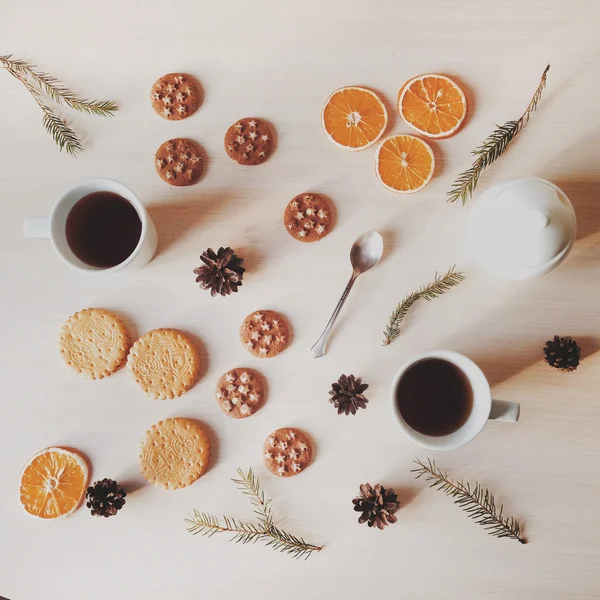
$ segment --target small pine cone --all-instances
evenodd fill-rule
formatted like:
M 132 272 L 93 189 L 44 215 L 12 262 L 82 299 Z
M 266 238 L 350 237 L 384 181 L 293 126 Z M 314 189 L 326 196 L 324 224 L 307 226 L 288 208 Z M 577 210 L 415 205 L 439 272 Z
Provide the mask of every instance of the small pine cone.
M 90 487 L 88 487 L 86 494 L 86 506 L 91 509 L 91 514 L 108 518 L 108 517 L 116 515 L 119 510 L 124 506 L 126 493 L 124 489 L 115 481 L 107 478 L 96 482 Z
M 360 496 L 353 498 L 354 510 L 362 513 L 358 520 L 360 524 L 367 522 L 369 527 L 376 527 L 382 531 L 389 524 L 397 522 L 397 517 L 393 514 L 401 505 L 397 498 L 397 495 L 392 488 L 385 488 L 379 484 L 373 487 L 367 483 L 360 486 Z
M 244 259 L 237 256 L 232 248 L 228 247 L 226 248 L 220 247 L 216 254 L 212 248 L 207 249 L 200 257 L 204 265 L 193 270 L 197 276 L 196 280 L 204 290 L 210 289 L 212 296 L 220 295 L 225 296 L 238 291 L 238 287 L 242 286 L 242 281 L 245 270 L 241 265 Z
M 328 400 L 338 409 L 338 415 L 344 413 L 348 416 L 351 412 L 354 416 L 359 408 L 365 408 L 368 401 L 362 393 L 369 387 L 368 384 L 363 384 L 361 378 L 355 378 L 354 375 L 341 375 L 338 381 L 332 384 L 332 388 L 329 392 L 331 398 Z
M 571 372 L 577 369 L 580 361 L 580 348 L 576 341 L 569 337 L 564 337 L 554 336 L 553 340 L 547 342 L 544 348 L 545 360 L 551 366 L 564 372 Z

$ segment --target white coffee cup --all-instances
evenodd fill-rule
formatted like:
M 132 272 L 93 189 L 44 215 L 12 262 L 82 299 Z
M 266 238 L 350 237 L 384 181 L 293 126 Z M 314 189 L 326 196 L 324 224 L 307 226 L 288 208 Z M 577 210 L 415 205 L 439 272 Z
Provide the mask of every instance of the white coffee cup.
M 63 194 L 55 204 L 49 217 L 33 218 L 25 218 L 23 231 L 26 238 L 46 238 L 50 240 L 57 255 L 67 264 L 81 272 L 110 273 L 126 269 L 141 268 L 151 260 L 156 252 L 158 240 L 156 229 L 145 207 L 131 190 L 119 182 L 106 178 L 93 178 L 80 183 Z M 141 222 L 141 234 L 137 245 L 129 257 L 119 264 L 109 268 L 103 268 L 91 266 L 80 260 L 73 252 L 69 246 L 66 235 L 66 223 L 68 215 L 77 201 L 89 194 L 102 191 L 115 193 L 126 199 L 136 210 Z
M 462 446 L 473 440 L 483 429 L 489 419 L 512 422 L 517 422 L 520 414 L 520 405 L 516 403 L 492 400 L 489 382 L 477 364 L 467 357 L 457 352 L 445 350 L 438 350 L 424 353 L 412 358 L 402 366 L 394 379 L 392 389 L 392 400 L 395 414 L 400 425 L 405 434 L 412 440 L 423 447 L 434 450 L 451 450 Z M 473 403 L 471 412 L 466 421 L 459 429 L 450 434 L 442 436 L 432 436 L 421 433 L 412 428 L 403 418 L 398 407 L 396 392 L 401 380 L 408 370 L 416 364 L 427 359 L 439 359 L 451 363 L 463 372 L 471 386 L 473 394 Z

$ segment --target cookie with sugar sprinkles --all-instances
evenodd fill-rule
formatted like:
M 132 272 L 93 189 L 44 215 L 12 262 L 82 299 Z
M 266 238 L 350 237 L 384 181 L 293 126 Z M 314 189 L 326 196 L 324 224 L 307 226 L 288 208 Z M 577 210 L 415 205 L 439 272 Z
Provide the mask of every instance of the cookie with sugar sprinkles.
M 245 318 L 240 329 L 240 338 L 243 344 L 248 351 L 255 356 L 261 358 L 270 358 L 275 356 L 282 352 L 288 346 L 290 339 L 290 329 L 287 320 L 280 314 L 274 311 L 268 310 L 260 310 L 252 313 Z
M 237 368 L 229 371 L 222 376 L 217 383 L 216 394 L 217 400 L 222 409 L 228 416 L 239 419 L 249 417 L 259 410 L 264 403 L 265 395 L 265 389 L 262 375 L 253 369 Z
M 274 136 L 272 128 L 266 121 L 256 118 L 245 118 L 239 120 L 230 127 L 226 133 L 224 141 L 225 149 L 230 158 L 242 165 L 248 166 L 261 164 L 267 160 L 272 153 L 274 148 Z
M 176 489 L 188 486 L 204 474 L 208 466 L 210 457 L 210 441 L 199 423 L 195 420 L 183 418 L 168 418 L 154 425 L 147 431 L 141 443 L 140 454 L 140 462 L 141 472 L 148 481 L 164 489 Z
M 186 186 L 195 184 L 200 178 L 203 170 L 202 151 L 199 145 L 195 142 L 189 139 L 183 138 L 175 138 L 166 141 L 159 147 L 155 155 L 155 167 L 158 174 L 165 182 L 178 187 Z
M 281 428 L 272 433 L 265 441 L 263 449 L 263 457 L 265 466 L 275 475 L 282 477 L 290 477 L 299 474 L 311 464 L 313 452 L 311 439 L 304 431 L 294 428 Z
M 175 121 L 184 119 L 192 115 L 198 108 L 200 104 L 200 91 L 197 83 L 191 76 L 181 73 L 170 73 L 161 77 L 153 84 L 150 94 L 152 105 L 156 113 L 168 120 Z
M 124 364 L 130 346 L 129 335 L 124 323 L 115 315 L 108 310 L 92 308 L 77 312 L 68 319 L 62 328 L 60 336 L 60 352 L 67 365 L 89 379 L 99 379 L 109 376 Z
M 171 399 L 180 396 L 192 387 L 198 377 L 200 366 L 200 360 L 197 350 L 192 342 L 182 333 L 176 330 L 166 329 L 157 329 L 145 334 L 136 341 L 130 351 L 127 361 L 127 366 L 131 371 L 136 381 L 149 397 L 156 399 Z
M 299 241 L 306 242 L 313 242 L 318 241 L 328 234 L 333 224 L 333 215 L 331 206 L 325 197 L 319 194 L 308 193 L 304 193 L 297 196 L 289 202 L 284 212 L 284 222 L 286 229 L 290 235 Z

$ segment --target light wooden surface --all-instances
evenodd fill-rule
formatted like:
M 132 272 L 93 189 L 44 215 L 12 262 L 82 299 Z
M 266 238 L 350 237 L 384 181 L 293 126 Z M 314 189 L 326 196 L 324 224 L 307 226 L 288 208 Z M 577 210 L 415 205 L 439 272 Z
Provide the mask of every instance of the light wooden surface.
M 599 597 L 600 532 L 598 528 L 600 337 L 597 266 L 600 255 L 599 9 L 593 0 L 406 2 L 391 0 L 222 1 L 106 0 L 101 3 L 22 0 L 0 6 L 0 51 L 29 59 L 89 96 L 117 100 L 122 108 L 114 120 L 73 115 L 88 149 L 77 161 L 59 152 L 41 126 L 41 113 L 21 84 L 0 71 L 0 164 L 2 292 L 0 455 L 0 594 L 13 600 L 281 598 L 573 599 Z M 470 164 L 469 152 L 497 123 L 521 115 L 547 62 L 552 63 L 548 87 L 538 113 L 505 157 L 486 176 L 480 188 L 510 176 L 537 175 L 559 184 L 573 201 L 579 218 L 579 239 L 570 258 L 555 273 L 525 284 L 502 283 L 479 271 L 461 249 L 468 208 L 445 204 L 445 193 L 456 174 Z M 462 351 L 479 362 L 491 380 L 496 397 L 523 402 L 520 424 L 491 423 L 480 437 L 462 450 L 431 456 L 452 474 L 485 483 L 525 525 L 529 545 L 489 537 L 445 497 L 413 479 L 412 458 L 429 456 L 403 437 L 392 417 L 389 385 L 398 366 L 412 354 L 439 346 Z M 407 198 L 382 189 L 373 172 L 373 149 L 352 155 L 328 143 L 319 124 L 322 101 L 337 87 L 362 83 L 382 92 L 391 107 L 404 80 L 429 70 L 457 77 L 468 91 L 472 109 L 465 129 L 454 139 L 433 143 L 439 168 L 428 189 Z M 47 214 L 62 190 L 90 176 L 110 176 L 132 187 L 149 209 L 160 233 L 159 254 L 143 271 L 106 278 L 82 276 L 59 263 L 47 242 L 21 239 L 22 218 Z M 126 317 L 134 336 L 156 327 L 176 327 L 191 333 L 203 349 L 206 371 L 190 393 L 172 402 L 151 402 L 136 387 L 126 369 L 103 381 L 89 382 L 67 372 L 57 352 L 57 334 L 71 313 L 89 306 L 107 307 Z M 94 478 L 114 477 L 132 489 L 125 508 L 115 519 L 92 519 L 85 508 L 63 522 L 40 522 L 25 515 L 18 503 L 19 468 L 34 452 L 48 445 L 76 446 L 92 460 Z M 223 536 L 208 540 L 187 534 L 183 520 L 192 508 L 250 518 L 251 508 L 229 480 L 239 467 L 255 467 L 283 525 L 326 549 L 306 562 L 296 562 L 261 546 L 236 547 Z M 168 416 L 191 416 L 205 422 L 215 447 L 212 469 L 192 487 L 170 493 L 146 484 L 137 469 L 138 444 L 150 424 Z M 355 287 L 325 358 L 314 361 L 307 352 L 325 324 L 350 274 L 348 252 L 353 239 L 368 229 L 380 229 L 386 241 L 386 260 Z M 233 421 L 221 412 L 213 396 L 217 377 L 237 364 L 260 368 L 269 380 L 270 396 L 265 408 L 249 420 Z M 318 442 L 317 460 L 304 474 L 287 481 L 270 476 L 261 463 L 262 441 L 275 427 L 304 427 Z M 339 211 L 336 229 L 320 244 L 302 245 L 288 236 L 282 225 L 283 208 L 294 195 L 308 189 L 330 195 Z M 241 168 L 226 156 L 221 144 L 226 128 L 239 117 L 256 115 L 270 119 L 278 131 L 279 147 L 271 161 L 257 168 Z M 205 179 L 189 189 L 171 189 L 155 175 L 152 157 L 165 138 L 188 135 L 203 145 L 209 158 Z M 276 359 L 261 362 L 245 352 L 236 333 L 244 316 L 259 307 L 285 312 L 295 329 L 293 346 Z M 161 120 L 151 109 L 147 94 L 154 79 L 170 70 L 193 73 L 204 85 L 205 101 L 194 117 L 176 124 Z M 216 299 L 197 289 L 192 272 L 204 248 L 231 244 L 247 259 L 248 275 L 238 296 Z M 414 307 L 401 338 L 390 347 L 381 347 L 381 332 L 397 300 L 456 262 L 469 279 L 442 299 Z M 405 503 L 397 524 L 380 533 L 358 525 L 350 502 L 364 481 L 392 485 Z M 353 417 L 338 417 L 327 400 L 330 385 L 342 372 L 359 374 L 370 384 L 368 409 Z M 576 337 L 586 357 L 577 373 L 567 376 L 551 371 L 542 361 L 542 344 L 555 333 Z M 407 131 L 393 111 L 390 132 Z

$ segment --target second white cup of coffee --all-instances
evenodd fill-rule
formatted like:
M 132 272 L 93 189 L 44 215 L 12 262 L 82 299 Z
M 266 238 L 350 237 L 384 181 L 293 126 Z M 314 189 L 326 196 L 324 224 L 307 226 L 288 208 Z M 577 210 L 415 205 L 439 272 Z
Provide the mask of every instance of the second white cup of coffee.
M 393 410 L 400 426 L 406 435 L 416 443 L 426 448 L 436 450 L 450 450 L 463 446 L 475 438 L 483 429 L 489 419 L 513 422 L 519 421 L 520 405 L 512 402 L 493 400 L 489 382 L 477 364 L 467 357 L 457 352 L 446 350 L 436 350 L 417 355 L 405 363 L 394 378 L 392 389 Z
M 27 218 L 24 223 L 24 236 L 28 238 L 46 238 L 50 240 L 56 253 L 65 263 L 79 271 L 97 273 L 110 273 L 124 269 L 139 268 L 147 264 L 153 257 L 157 248 L 158 238 L 156 229 L 147 211 L 134 192 L 121 183 L 107 178 L 93 178 L 82 182 L 65 192 L 57 201 L 49 217 Z M 68 239 L 67 224 L 74 208 L 80 200 L 99 193 L 103 193 L 115 196 L 134 209 L 135 231 L 124 231 L 122 222 L 119 231 L 107 233 L 105 243 L 108 245 L 122 242 L 122 236 L 131 234 L 130 249 L 120 262 L 104 266 L 89 264 L 76 254 Z M 111 239 L 116 235 L 120 235 L 121 239 Z M 135 217 L 136 212 L 139 222 Z

